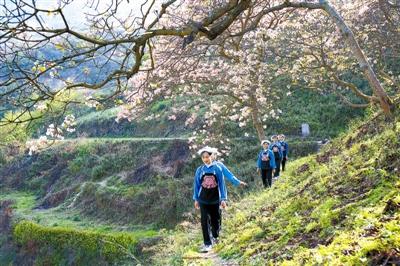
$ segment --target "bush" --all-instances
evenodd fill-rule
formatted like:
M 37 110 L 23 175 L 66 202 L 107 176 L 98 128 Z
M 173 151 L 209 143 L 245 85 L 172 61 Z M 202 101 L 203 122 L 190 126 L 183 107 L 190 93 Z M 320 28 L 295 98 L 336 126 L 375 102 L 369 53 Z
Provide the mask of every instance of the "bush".
M 94 259 L 97 261 L 102 260 L 106 261 L 110 263 L 127 259 L 128 253 L 133 250 L 138 241 L 136 237 L 128 233 L 102 233 L 85 230 L 79 230 L 61 227 L 45 227 L 32 222 L 24 220 L 17 224 L 13 231 L 14 240 L 19 244 L 30 249 L 37 248 L 40 254 L 51 253 L 51 257 L 61 260 L 66 259 L 71 260 L 70 256 L 73 256 L 74 264 L 83 260 Z

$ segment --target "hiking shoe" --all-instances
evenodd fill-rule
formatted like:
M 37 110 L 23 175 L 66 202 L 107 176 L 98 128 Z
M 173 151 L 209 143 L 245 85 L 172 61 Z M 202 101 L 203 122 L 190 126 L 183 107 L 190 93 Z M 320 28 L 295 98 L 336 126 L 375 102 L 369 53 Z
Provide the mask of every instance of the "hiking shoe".
M 212 241 L 213 245 L 218 244 L 219 243 L 219 239 L 217 238 L 212 238 Z
M 206 253 L 212 250 L 212 245 L 204 245 L 200 248 L 200 252 L 202 253 Z

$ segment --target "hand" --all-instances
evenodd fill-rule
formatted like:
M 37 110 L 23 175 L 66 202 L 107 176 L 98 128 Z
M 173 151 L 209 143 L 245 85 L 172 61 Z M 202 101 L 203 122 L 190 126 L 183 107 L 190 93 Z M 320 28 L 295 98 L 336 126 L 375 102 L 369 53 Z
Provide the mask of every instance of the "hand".
M 225 209 L 227 206 L 226 201 L 221 201 L 221 204 L 220 205 L 222 209 Z
M 286 156 L 286 160 L 288 160 L 288 156 Z
M 275 173 L 275 169 L 273 169 L 272 172 L 273 175 Z
M 257 168 L 257 173 L 260 174 L 260 168 Z
M 195 201 L 194 204 L 195 209 L 200 209 L 200 206 L 198 201 Z
M 240 186 L 247 187 L 248 185 L 246 182 L 240 181 Z

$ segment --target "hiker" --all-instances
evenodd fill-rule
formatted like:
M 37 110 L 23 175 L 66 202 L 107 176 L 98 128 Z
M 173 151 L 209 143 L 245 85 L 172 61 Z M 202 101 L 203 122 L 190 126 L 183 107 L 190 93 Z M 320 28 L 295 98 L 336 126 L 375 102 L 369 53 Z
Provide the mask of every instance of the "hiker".
M 261 142 L 262 148 L 258 156 L 257 165 L 257 170 L 259 174 L 261 174 L 262 181 L 265 189 L 266 188 L 271 187 L 272 183 L 272 176 L 276 168 L 275 159 L 273 152 L 269 149 L 270 142 L 268 140 L 264 140 Z
M 212 157 L 213 150 L 208 147 L 206 147 L 198 151 L 204 164 L 197 168 L 194 179 L 194 191 L 193 198 L 195 202 L 194 205 L 196 209 L 200 209 L 201 215 L 201 222 L 204 244 L 200 251 L 205 253 L 211 250 L 213 242 L 217 244 L 219 235 L 221 215 L 221 208 L 226 208 L 227 194 L 223 174 L 221 168 L 217 166 L 217 164 L 212 162 Z M 210 230 L 211 228 L 212 240 L 210 236 Z
M 218 166 L 221 168 L 223 175 L 227 180 L 235 186 L 240 186 L 238 185 L 245 187 L 248 185 L 247 183 L 242 181 L 237 178 L 236 177 L 222 162 L 217 160 L 218 152 L 219 151 L 215 148 L 211 148 L 213 151 L 212 157 L 212 161 Z
M 274 154 L 276 167 L 274 174 L 274 178 L 277 179 L 279 178 L 280 174 L 280 167 L 283 155 L 282 156 L 281 146 L 278 140 L 278 136 L 276 135 L 272 135 L 271 138 L 272 143 L 270 144 L 270 148 Z
M 288 160 L 288 156 L 289 146 L 287 142 L 285 140 L 285 136 L 284 134 L 280 134 L 278 138 L 281 146 L 282 156 L 283 156 L 281 164 L 282 164 L 282 172 L 286 171 L 285 170 L 286 161 Z

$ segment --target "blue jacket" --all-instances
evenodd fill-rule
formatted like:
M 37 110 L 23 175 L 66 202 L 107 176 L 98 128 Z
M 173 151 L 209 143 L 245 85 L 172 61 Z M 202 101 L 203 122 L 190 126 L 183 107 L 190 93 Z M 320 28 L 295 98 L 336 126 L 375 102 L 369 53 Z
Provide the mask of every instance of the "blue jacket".
M 235 186 L 239 186 L 240 184 L 240 180 L 236 178 L 232 172 L 221 162 L 219 161 L 215 161 L 215 164 L 219 167 L 221 168 L 223 175 L 229 181 Z
M 278 150 L 280 158 L 281 160 L 283 157 L 282 148 L 280 142 L 274 142 L 276 143 L 271 143 L 269 147 L 269 148 L 273 153 L 273 148 L 276 147 L 278 148 Z
M 280 142 L 281 148 L 281 149 L 283 156 L 284 157 L 288 156 L 289 148 L 289 146 L 287 142 L 283 141 Z
M 198 167 L 195 174 L 194 181 L 193 200 L 200 202 L 198 203 L 207 204 L 216 204 L 220 202 L 221 201 L 226 201 L 227 199 L 227 193 L 224 179 L 222 169 L 215 163 L 211 163 L 213 164 L 207 165 L 203 164 L 202 166 Z M 202 177 L 207 174 L 210 174 L 215 176 L 217 180 L 216 181 L 218 186 L 219 200 L 210 202 L 201 198 L 201 193 L 203 189 L 201 182 L 202 182 Z
M 265 155 L 269 154 L 268 155 L 270 159 L 269 161 L 270 165 L 270 168 L 275 169 L 276 167 L 275 158 L 274 154 L 271 149 L 270 151 L 269 149 L 267 150 L 261 150 L 259 154 L 258 155 L 257 164 L 257 168 L 261 169 L 262 167 L 262 158 L 263 154 Z

